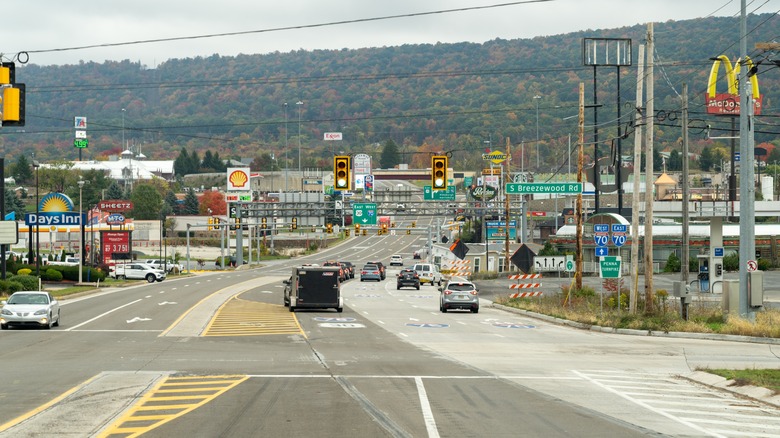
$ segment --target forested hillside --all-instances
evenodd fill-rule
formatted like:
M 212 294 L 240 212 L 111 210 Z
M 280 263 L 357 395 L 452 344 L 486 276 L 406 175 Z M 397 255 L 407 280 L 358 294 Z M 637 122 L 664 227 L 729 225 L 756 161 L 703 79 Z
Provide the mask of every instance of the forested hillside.
M 481 168 L 481 152 L 488 146 L 504 148 L 507 138 L 513 144 L 515 164 L 520 162 L 520 143 L 525 141 L 525 168 L 548 172 L 565 161 L 569 133 L 576 142 L 577 89 L 580 82 L 585 82 L 587 103 L 593 103 L 594 68 L 582 66 L 582 37 L 616 37 L 633 39 L 634 66 L 620 69 L 621 109 L 624 130 L 634 116 L 637 46 L 645 41 L 646 25 L 618 28 L 519 40 L 496 40 L 480 44 L 471 43 L 404 46 L 331 51 L 302 51 L 230 57 L 215 55 L 191 59 L 171 59 L 153 68 L 133 62 L 78 63 L 62 66 L 37 66 L 33 55 L 28 65 L 17 66 L 17 81 L 27 83 L 27 122 L 23 130 L 2 128 L 0 139 L 7 162 L 24 153 L 43 160 L 74 159 L 79 155 L 73 147 L 73 117 L 87 116 L 90 145 L 83 159 L 100 159 L 121 152 L 123 137 L 150 159 L 175 159 L 183 148 L 193 152 L 213 151 L 223 158 L 253 157 L 272 153 L 280 166 L 296 167 L 300 144 L 304 167 L 328 167 L 333 152 L 366 152 L 378 157 L 383 143 L 392 139 L 411 166 L 426 168 L 430 151 L 452 151 L 456 168 Z M 692 124 L 696 129 L 710 123 L 718 136 L 718 128 L 730 126 L 730 121 L 706 116 L 702 104 L 712 57 L 724 54 L 735 60 L 739 53 L 738 18 L 707 18 L 656 24 L 656 111 L 673 115 L 679 110 L 682 82 L 689 84 Z M 780 83 L 780 71 L 767 61 L 776 55 L 753 51 L 754 43 L 775 40 L 780 34 L 779 19 L 764 15 L 748 17 L 749 46 L 753 59 L 766 61 L 759 68 L 760 87 L 764 97 L 763 114 L 757 122 L 757 143 L 774 140 L 777 133 L 774 102 Z M 606 151 L 618 132 L 616 67 L 604 67 L 597 70 L 599 134 Z M 657 149 L 677 148 L 681 129 L 674 117 L 658 118 Z M 690 131 L 694 152 L 714 143 L 705 140 L 701 128 Z M 343 132 L 344 140 L 339 142 L 323 142 L 324 132 Z M 592 124 L 593 110 L 586 110 L 586 124 Z M 537 120 L 540 143 L 536 148 Z

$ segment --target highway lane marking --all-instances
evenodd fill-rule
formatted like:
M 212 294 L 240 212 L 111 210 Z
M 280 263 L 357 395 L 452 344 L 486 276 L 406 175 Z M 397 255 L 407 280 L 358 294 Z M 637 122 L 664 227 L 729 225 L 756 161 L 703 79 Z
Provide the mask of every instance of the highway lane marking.
M 144 394 L 138 402 L 128 410 L 116 421 L 97 436 L 101 438 L 116 436 L 120 436 L 124 438 L 137 437 L 186 414 L 212 401 L 229 390 L 248 379 L 247 375 L 216 375 L 209 376 L 168 377 L 162 380 L 152 389 Z
M 697 387 L 685 383 L 672 381 L 665 376 L 655 376 L 651 374 L 633 373 L 603 370 L 575 371 L 573 373 L 594 384 L 620 397 L 646 409 L 711 436 L 731 436 L 737 435 L 766 436 L 777 436 L 780 431 L 780 424 L 774 425 L 767 424 L 768 421 L 776 421 L 777 415 L 776 410 L 771 414 L 768 409 L 755 403 L 706 389 L 702 389 L 693 394 L 678 393 L 677 388 L 684 390 Z M 718 424 L 718 426 L 730 425 L 732 429 L 710 426 L 714 423 L 708 417 L 715 411 L 719 412 L 720 420 L 727 421 L 740 411 L 753 413 L 764 412 L 768 415 L 753 423 L 732 421 Z M 620 390 L 615 387 L 627 384 L 641 385 L 645 392 Z M 684 417 L 676 412 L 682 408 L 699 408 L 702 410 L 687 412 Z M 762 430 L 753 434 L 745 430 L 752 427 Z M 690 414 L 703 416 L 698 417 Z
M 62 331 L 73 331 L 78 328 L 89 323 L 94 321 L 107 315 L 123 308 L 142 301 L 142 299 L 139 299 L 115 308 L 96 316 L 84 322 L 64 330 Z
M 221 305 L 200 336 L 246 336 L 276 334 L 298 334 L 305 335 L 294 313 L 289 312 L 284 306 L 251 301 L 238 298 L 242 291 Z
M 416 377 L 414 379 L 417 389 L 424 420 L 429 437 L 435 438 L 440 437 L 427 394 L 421 377 Z
M 5 423 L 0 426 L 0 432 L 3 432 L 16 425 L 31 418 L 40 413 L 50 408 L 91 383 L 99 378 L 99 375 L 95 375 L 82 383 L 70 389 L 46 403 L 28 412 Z

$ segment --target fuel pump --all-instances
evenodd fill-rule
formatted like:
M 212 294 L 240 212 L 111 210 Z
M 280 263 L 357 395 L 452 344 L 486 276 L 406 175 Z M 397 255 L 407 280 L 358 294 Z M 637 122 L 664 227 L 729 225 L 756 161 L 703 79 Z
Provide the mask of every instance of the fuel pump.
M 708 292 L 710 289 L 710 271 L 709 273 L 710 257 L 708 253 L 703 255 L 699 255 L 697 256 L 699 264 L 697 279 L 699 283 L 699 288 L 700 292 Z

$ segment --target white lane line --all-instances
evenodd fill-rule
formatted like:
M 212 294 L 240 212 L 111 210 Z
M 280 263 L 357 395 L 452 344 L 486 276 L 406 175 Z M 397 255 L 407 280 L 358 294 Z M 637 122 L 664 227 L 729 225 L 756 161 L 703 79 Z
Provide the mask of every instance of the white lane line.
M 423 382 L 420 377 L 415 377 L 415 381 L 419 397 L 424 420 L 429 437 L 436 438 L 440 437 L 436 424 Z
M 726 438 L 722 435 L 713 433 L 713 432 L 697 425 L 697 424 L 684 420 L 678 416 L 672 415 L 662 409 L 658 409 L 642 401 L 626 395 L 603 384 L 597 380 L 575 370 L 573 373 L 585 380 L 631 402 L 643 407 L 655 413 L 685 425 L 707 435 L 712 436 Z
M 377 322 L 383 325 L 387 324 L 381 320 L 377 320 Z
M 95 317 L 80 324 L 79 324 L 62 331 L 72 331 L 80 327 L 96 320 L 113 312 L 136 303 L 142 301 L 142 298 L 137 300 L 133 301 L 121 306 L 117 307 Z

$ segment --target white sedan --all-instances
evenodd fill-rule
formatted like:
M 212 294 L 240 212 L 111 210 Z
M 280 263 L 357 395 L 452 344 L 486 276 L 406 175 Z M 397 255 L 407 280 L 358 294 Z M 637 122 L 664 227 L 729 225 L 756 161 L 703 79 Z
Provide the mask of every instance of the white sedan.
M 54 326 L 58 326 L 60 321 L 60 306 L 58 301 L 47 292 L 43 291 L 19 291 L 12 294 L 7 301 L 2 301 L 2 310 L 0 310 L 0 328 L 4 330 L 11 325 L 32 325 L 48 329 Z

